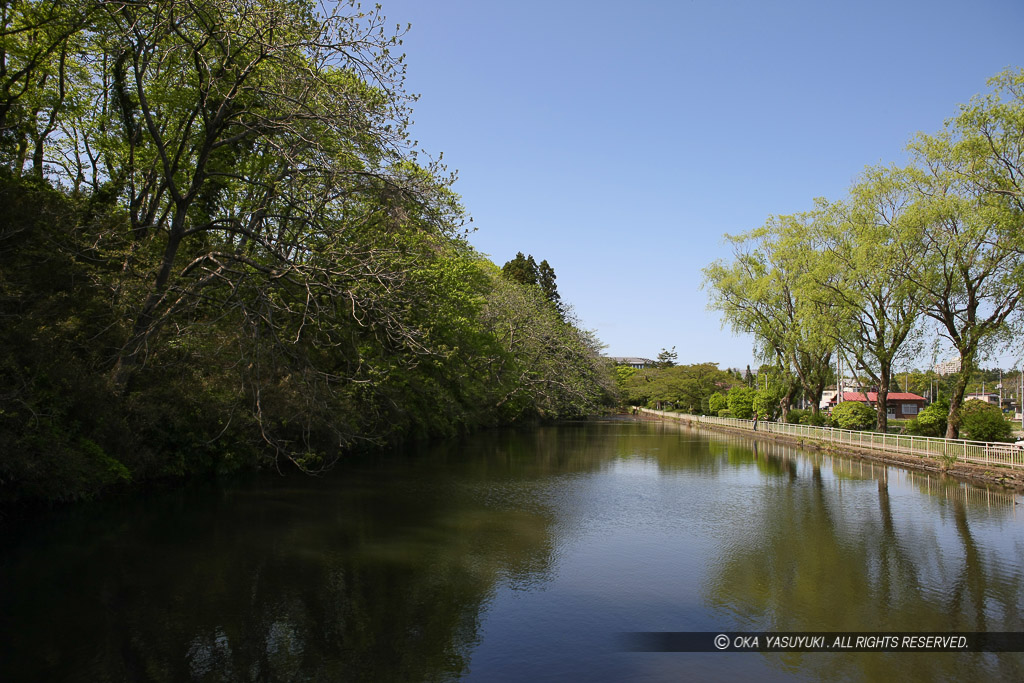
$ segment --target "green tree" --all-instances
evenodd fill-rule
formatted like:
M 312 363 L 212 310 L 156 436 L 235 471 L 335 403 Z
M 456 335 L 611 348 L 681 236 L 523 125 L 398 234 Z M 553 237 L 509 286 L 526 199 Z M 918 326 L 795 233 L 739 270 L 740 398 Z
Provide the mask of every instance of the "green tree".
M 868 169 L 851 190 L 849 201 L 832 203 L 825 208 L 817 225 L 821 248 L 812 277 L 819 288 L 821 309 L 828 312 L 825 330 L 831 330 L 836 343 L 878 391 L 877 430 L 884 433 L 887 429 L 887 397 L 892 385 L 895 364 L 919 350 L 920 293 L 917 288 L 896 273 L 902 266 L 900 252 L 895 246 L 902 237 L 902 217 L 914 198 L 903 173 L 886 169 Z
M 542 260 L 538 266 L 537 271 L 537 283 L 544 295 L 546 299 L 556 306 L 559 310 L 563 309 L 560 295 L 557 289 L 555 271 L 546 260 Z
M 502 275 L 522 285 L 538 285 L 539 273 L 538 267 L 532 255 L 526 257 L 522 252 L 518 252 L 515 258 L 505 263 L 502 267 Z
M 784 393 L 782 386 L 771 385 L 766 389 L 756 389 L 754 398 L 752 404 L 753 410 L 758 414 L 761 419 L 768 419 L 773 420 L 780 414 L 780 401 L 783 397 Z
M 718 415 L 720 411 L 728 408 L 728 401 L 725 395 L 719 392 L 714 392 L 709 398 L 708 404 L 709 414 L 714 415 Z
M 23 173 L 26 162 L 31 161 L 30 171 L 38 179 L 43 179 L 47 162 L 61 161 L 52 155 L 47 158 L 46 150 L 68 112 L 80 105 L 79 99 L 89 80 L 82 59 L 91 34 L 85 30 L 101 9 L 100 4 L 81 0 L 22 0 L 4 3 L 0 9 L 0 152 L 8 169 L 17 174 Z
M 720 370 L 715 363 L 702 363 L 700 364 L 674 366 L 666 368 L 650 368 L 635 372 L 624 385 L 623 389 L 630 403 L 643 404 L 671 403 L 690 411 L 702 410 L 713 394 L 736 383 L 728 371 Z
M 446 435 L 481 425 L 588 413 L 615 399 L 616 389 L 598 341 L 559 306 L 553 269 L 544 262 L 528 288 L 506 279 L 464 241 L 462 208 L 441 165 L 420 166 L 406 132 L 410 99 L 404 92 L 400 34 L 391 32 L 379 8 L 364 12 L 351 2 L 324 8 L 308 0 L 242 4 L 221 1 L 109 3 L 23 0 L 0 7 L 0 314 L 0 452 L 13 455 L 0 459 L 0 498 L 75 499 L 127 480 L 225 471 L 287 459 L 309 472 L 326 468 L 347 449 L 412 436 Z
M 917 433 L 924 436 L 941 437 L 946 433 L 949 410 L 949 402 L 944 398 L 940 398 L 923 409 L 915 420 L 911 422 L 910 428 L 913 433 Z
M 959 432 L 959 414 L 967 384 L 982 355 L 1009 339 L 1021 321 L 1018 308 L 1024 291 L 1024 247 L 1022 184 L 1020 173 L 1024 156 L 1024 70 L 1006 71 L 990 81 L 995 91 L 964 106 L 937 136 L 919 135 L 910 147 L 917 165 L 911 177 L 917 198 L 912 211 L 908 211 L 906 237 L 901 243 L 901 276 L 920 290 L 925 314 L 936 322 L 943 336 L 958 351 L 962 370 L 950 396 L 950 418 L 945 436 L 955 438 Z
M 626 386 L 627 382 L 638 372 L 637 369 L 626 365 L 616 364 L 614 370 L 617 385 L 622 389 Z
M 581 330 L 574 321 L 566 321 L 534 285 L 524 286 L 495 272 L 482 314 L 484 324 L 503 351 L 502 357 L 488 362 L 487 381 L 496 389 L 494 406 L 506 420 L 528 417 L 554 418 L 586 415 L 611 401 L 615 388 L 600 355 L 601 346 L 592 333 Z
M 772 217 L 762 228 L 737 236 L 726 236 L 733 245 L 734 257 L 731 263 L 717 261 L 704 269 L 704 286 L 709 288 L 711 308 L 719 310 L 734 330 L 752 334 L 757 344 L 757 353 L 763 360 L 773 363 L 794 375 L 796 382 L 786 382 L 787 389 L 783 406 L 783 417 L 791 404 L 798 388 L 802 388 L 812 404 L 812 410 L 817 411 L 821 395 L 832 374 L 831 365 L 834 343 L 825 331 L 831 324 L 820 307 L 815 308 L 815 298 L 807 287 L 814 282 L 807 276 L 813 249 L 805 238 L 815 217 L 813 213 L 789 216 Z
M 739 419 L 751 419 L 754 414 L 753 403 L 757 392 L 751 388 L 743 386 L 734 386 L 727 394 L 728 407 L 732 417 Z
M 562 303 L 560 295 L 557 289 L 555 271 L 545 259 L 538 265 L 532 255 L 524 256 L 522 252 L 518 252 L 515 258 L 503 264 L 501 272 L 503 276 L 525 286 L 538 286 L 544 297 L 561 313 L 567 313 Z
M 678 356 L 674 345 L 670 350 L 662 349 L 657 356 L 656 363 L 656 367 L 667 368 L 675 366 Z

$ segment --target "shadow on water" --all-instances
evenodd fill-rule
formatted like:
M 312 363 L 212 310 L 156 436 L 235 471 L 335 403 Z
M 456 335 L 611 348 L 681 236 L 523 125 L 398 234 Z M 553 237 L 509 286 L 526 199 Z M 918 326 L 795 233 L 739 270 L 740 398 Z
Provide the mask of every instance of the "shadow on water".
M 1022 528 L 1013 497 L 931 477 L 663 423 L 607 421 L 495 432 L 350 462 L 323 479 L 259 477 L 71 509 L 6 529 L 0 541 L 0 680 L 449 680 L 467 677 L 517 677 L 527 671 L 611 680 L 632 676 L 668 681 L 688 672 L 830 680 L 890 677 L 925 680 L 983 673 L 991 678 L 1023 679 L 1020 655 L 846 655 L 812 654 L 638 658 L 567 639 L 568 629 L 598 636 L 628 628 L 685 623 L 724 630 L 977 631 L 1022 629 Z M 502 659 L 488 633 L 525 633 L 523 642 L 502 643 L 501 652 L 532 644 L 531 661 Z M 531 608 L 539 615 L 526 629 L 516 624 Z M 573 610 L 559 620 L 555 604 Z M 616 581 L 620 565 L 633 578 Z M 637 598 L 645 585 L 655 601 Z
M 431 680 L 462 674 L 477 638 L 477 616 L 501 575 L 528 585 L 531 575 L 546 572 L 550 554 L 549 517 L 538 508 L 521 509 L 480 499 L 475 489 L 449 482 L 443 456 L 421 462 L 403 461 L 350 467 L 322 480 L 265 479 L 224 488 L 196 487 L 92 515 L 68 512 L 48 521 L 39 537 L 22 528 L 18 547 L 6 548 L 1 568 L 0 671 L 4 680 Z M 510 477 L 520 464 L 515 446 L 506 464 L 471 465 Z

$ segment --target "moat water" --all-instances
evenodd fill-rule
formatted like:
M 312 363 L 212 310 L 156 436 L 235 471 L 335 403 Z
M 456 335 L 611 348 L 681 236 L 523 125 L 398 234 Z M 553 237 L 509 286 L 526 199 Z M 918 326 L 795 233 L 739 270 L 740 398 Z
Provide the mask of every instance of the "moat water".
M 1024 653 L 733 653 L 625 652 L 622 633 L 659 631 L 1024 632 L 1024 499 L 1002 489 L 975 488 L 958 481 L 679 425 L 619 419 L 494 432 L 346 463 L 324 478 L 266 475 L 62 509 L 34 521 L 0 523 L 0 681 L 283 681 L 586 680 L 590 681 L 763 680 L 1024 680 Z

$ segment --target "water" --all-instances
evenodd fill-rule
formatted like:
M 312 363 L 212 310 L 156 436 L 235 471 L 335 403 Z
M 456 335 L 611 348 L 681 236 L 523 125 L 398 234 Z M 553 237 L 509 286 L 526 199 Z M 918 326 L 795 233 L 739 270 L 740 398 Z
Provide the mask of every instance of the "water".
M 0 680 L 336 681 L 343 680 L 737 680 L 1024 680 L 1024 654 L 790 653 L 622 653 L 618 633 L 634 631 L 1024 631 L 1024 508 L 1021 497 L 862 461 L 843 459 L 672 424 L 611 420 L 478 435 L 424 449 L 351 462 L 325 478 L 265 476 L 65 510 L 34 522 L 0 526 Z

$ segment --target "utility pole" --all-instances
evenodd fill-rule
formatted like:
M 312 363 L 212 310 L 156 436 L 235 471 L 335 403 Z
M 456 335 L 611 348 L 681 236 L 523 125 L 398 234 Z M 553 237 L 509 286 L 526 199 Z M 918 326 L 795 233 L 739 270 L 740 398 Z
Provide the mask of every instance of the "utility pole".
M 842 371 L 841 356 L 837 351 L 837 405 L 843 401 L 843 388 Z

